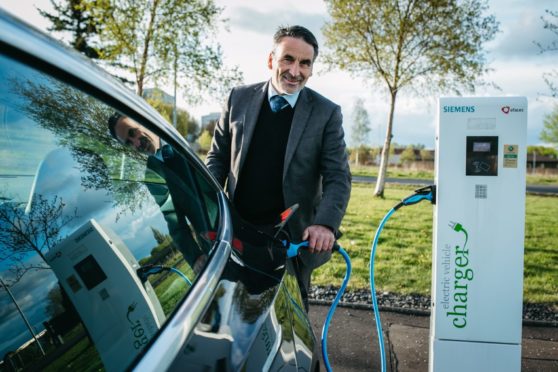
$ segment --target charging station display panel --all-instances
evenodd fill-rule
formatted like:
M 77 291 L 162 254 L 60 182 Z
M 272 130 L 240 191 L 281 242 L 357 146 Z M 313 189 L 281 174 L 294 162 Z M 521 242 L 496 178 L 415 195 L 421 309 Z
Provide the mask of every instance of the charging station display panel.
M 498 176 L 498 136 L 466 136 L 466 176 Z
M 486 343 L 495 347 L 520 349 L 521 339 L 525 202 L 527 100 L 522 97 L 499 97 L 467 98 L 440 98 L 439 103 L 436 149 L 436 174 L 437 196 L 434 217 L 433 273 L 430 370 L 443 370 L 462 371 L 452 360 L 451 353 L 461 353 L 466 358 L 479 361 L 478 367 L 482 369 L 482 360 L 475 351 L 479 348 L 465 346 L 471 343 Z M 518 367 L 519 356 L 514 363 Z
M 79 276 L 82 280 L 88 289 L 90 290 L 108 278 L 98 263 L 91 254 L 74 266 L 75 271 L 79 274 Z

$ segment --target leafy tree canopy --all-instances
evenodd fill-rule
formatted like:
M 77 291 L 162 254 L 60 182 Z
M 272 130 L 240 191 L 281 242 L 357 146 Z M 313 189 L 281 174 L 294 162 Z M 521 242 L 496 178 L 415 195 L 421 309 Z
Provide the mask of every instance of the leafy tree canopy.
M 130 73 L 133 77 L 137 92 L 141 96 L 147 81 L 173 83 L 189 93 L 184 97 L 192 103 L 217 95 L 222 96 L 223 92 L 242 81 L 242 75 L 237 68 L 223 68 L 222 50 L 214 38 L 222 9 L 216 6 L 213 0 L 61 0 L 57 3 L 52 0 L 55 10 L 53 15 L 43 11 L 40 13 L 51 21 L 53 31 L 69 31 L 75 34 L 72 46 L 79 50 L 95 44 L 89 56 L 98 57 L 122 72 Z
M 493 38 L 499 27 L 494 16 L 483 17 L 483 13 L 487 8 L 486 3 L 480 0 L 469 0 L 465 1 L 447 0 L 420 1 L 412 0 L 326 0 L 333 21 L 326 24 L 324 31 L 326 42 L 330 49 L 325 55 L 327 63 L 356 74 L 378 79 L 384 82 L 391 92 L 422 82 L 429 85 L 423 87 L 429 90 L 436 86 L 445 90 L 452 89 L 459 93 L 460 86 L 474 92 L 478 77 L 486 71 L 485 65 L 486 59 L 482 49 L 483 43 Z
M 51 22 L 51 26 L 47 28 L 49 31 L 60 32 L 69 32 L 72 36 L 70 44 L 73 48 L 81 52 L 91 59 L 99 59 L 102 49 L 97 41 L 101 26 L 88 10 L 88 4 L 91 0 L 67 0 L 58 2 L 50 0 L 55 12 L 51 13 L 38 9 L 40 14 Z
M 558 151 L 555 149 L 550 147 L 542 146 L 528 146 L 527 151 L 528 154 L 536 154 L 540 156 L 547 156 L 553 158 L 558 158 Z
M 331 19 L 324 27 L 323 31 L 328 49 L 325 53 L 326 64 L 383 84 L 390 94 L 390 106 L 386 134 L 375 195 L 382 197 L 393 129 L 393 119 L 397 94 L 403 88 L 430 92 L 434 90 L 460 92 L 462 87 L 472 92 L 480 81 L 482 74 L 487 71 L 483 44 L 493 38 L 498 29 L 498 24 L 493 15 L 483 16 L 488 7 L 484 0 L 434 0 L 430 1 L 412 0 L 326 0 Z
M 221 73 L 222 53 L 218 45 L 213 39 L 221 9 L 211 0 L 98 0 L 90 5 L 92 11 L 103 25 L 101 39 L 106 46 L 105 58 L 120 61 L 134 74 L 138 94 L 142 94 L 145 80 L 155 81 L 160 78 L 169 80 L 169 71 L 175 71 L 185 79 L 183 84 L 188 88 L 198 88 L 197 92 L 202 88 L 209 88 L 215 77 Z
M 181 135 L 188 140 L 196 138 L 198 134 L 199 130 L 199 126 L 197 122 L 191 114 L 187 111 L 183 109 L 177 108 L 177 124 L 176 128 Z M 170 123 L 172 122 L 173 108 L 172 104 L 165 103 L 161 100 L 156 97 L 152 97 L 145 100 L 153 107 Z
M 200 145 L 200 149 L 205 152 L 207 152 L 210 148 L 212 139 L 212 135 L 206 130 L 204 130 L 198 139 L 198 141 Z
M 551 113 L 546 115 L 544 119 L 544 127 L 540 135 L 540 139 L 545 142 L 552 144 L 558 148 L 558 105 L 556 105 Z
M 542 52 L 558 52 L 558 11 L 546 10 L 546 15 L 541 17 L 544 25 L 543 28 L 555 34 L 555 40 L 548 45 L 544 45 L 537 43 Z M 558 97 L 558 70 L 552 70 L 552 71 L 544 73 L 543 77 L 550 90 L 551 96 Z
M 415 150 L 413 146 L 412 145 L 408 145 L 401 154 L 400 157 L 400 162 L 402 163 L 411 162 L 416 160 Z

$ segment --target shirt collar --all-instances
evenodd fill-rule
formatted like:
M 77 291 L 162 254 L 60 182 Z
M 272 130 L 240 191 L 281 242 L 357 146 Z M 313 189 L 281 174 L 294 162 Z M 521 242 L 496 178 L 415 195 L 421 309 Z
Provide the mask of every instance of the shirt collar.
M 280 95 L 287 100 L 287 101 L 292 108 L 294 108 L 298 99 L 300 92 L 300 91 L 295 92 L 297 93 L 289 94 L 279 94 L 275 89 L 270 80 L 268 87 L 268 101 L 270 101 L 271 97 L 275 96 L 276 95 Z

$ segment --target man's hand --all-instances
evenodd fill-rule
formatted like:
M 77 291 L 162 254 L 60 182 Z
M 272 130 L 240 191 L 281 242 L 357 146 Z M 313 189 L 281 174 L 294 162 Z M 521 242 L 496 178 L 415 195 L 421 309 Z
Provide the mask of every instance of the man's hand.
M 318 253 L 324 251 L 331 251 L 333 247 L 335 240 L 334 234 L 331 229 L 325 226 L 321 225 L 311 225 L 304 230 L 302 238 L 304 240 L 308 240 L 309 243 L 308 248 L 311 253 Z

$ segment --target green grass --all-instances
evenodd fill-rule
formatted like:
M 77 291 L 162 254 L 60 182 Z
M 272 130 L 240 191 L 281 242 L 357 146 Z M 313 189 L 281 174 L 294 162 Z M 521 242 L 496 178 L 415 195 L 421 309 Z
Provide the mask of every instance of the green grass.
M 415 293 L 430 295 L 431 285 L 432 229 L 433 210 L 430 203 L 423 202 L 394 214 L 384 228 L 378 244 L 375 269 L 375 282 L 378 290 L 404 294 Z M 524 301 L 536 303 L 558 303 L 558 214 L 558 197 L 527 196 L 526 206 Z M 385 190 L 385 199 L 372 198 L 374 184 L 353 184 L 351 198 L 341 229 L 343 236 L 338 243 L 350 254 L 353 270 L 349 289 L 369 288 L 369 264 L 371 245 L 376 229 L 384 215 L 399 201 L 412 193 L 413 188 L 402 186 L 391 186 Z M 320 285 L 334 284 L 339 286 L 345 273 L 345 264 L 340 255 L 334 255 L 331 262 L 314 271 L 313 284 Z
M 409 178 L 430 180 L 434 179 L 434 170 L 425 170 L 409 169 L 393 167 L 389 167 L 387 173 L 387 177 L 392 178 Z M 554 185 L 558 186 L 558 174 L 527 174 L 527 184 L 540 185 Z M 369 176 L 376 177 L 378 173 L 378 166 L 356 166 L 351 163 L 351 173 L 355 176 Z
M 175 309 L 177 304 L 182 300 L 190 289 L 190 287 L 181 276 L 173 272 L 168 273 L 164 272 L 165 279 L 154 285 L 154 289 L 163 309 L 165 316 L 167 316 Z M 184 261 L 177 260 L 179 256 L 177 253 L 170 261 L 165 263 L 166 265 L 174 267 L 180 271 L 193 282 L 196 276 L 188 264 Z M 158 278 L 164 274 L 158 274 L 150 276 L 149 281 L 153 284 L 158 281 Z
M 44 369 L 45 372 L 56 371 L 103 371 L 104 368 L 99 355 L 95 347 L 90 342 L 88 338 L 84 338 L 69 350 L 61 357 Z

